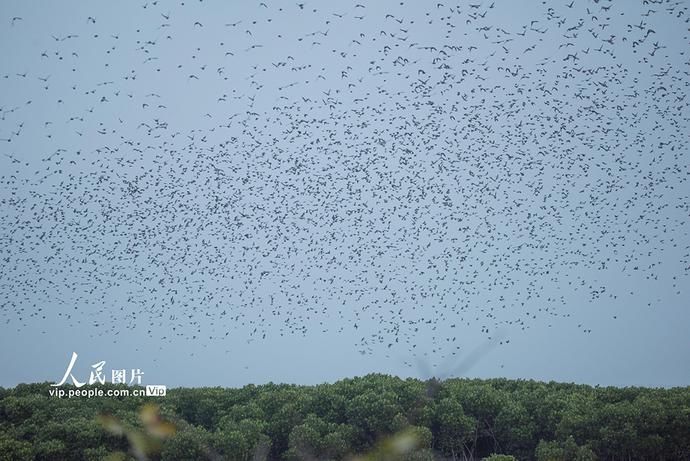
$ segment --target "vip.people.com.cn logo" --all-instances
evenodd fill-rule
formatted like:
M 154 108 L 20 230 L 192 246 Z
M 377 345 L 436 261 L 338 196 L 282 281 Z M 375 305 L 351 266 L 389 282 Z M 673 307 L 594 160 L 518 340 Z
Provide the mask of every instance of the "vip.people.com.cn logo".
M 133 396 L 166 397 L 167 389 L 166 385 L 147 385 L 143 388 L 133 388 L 105 389 L 97 387 L 82 388 L 86 385 L 106 384 L 106 375 L 103 370 L 106 362 L 101 361 L 91 365 L 89 378 L 82 381 L 75 376 L 74 369 L 78 356 L 77 352 L 73 352 L 71 359 L 61 380 L 50 386 L 56 388 L 49 391 L 50 396 L 61 398 L 84 397 L 88 398 L 97 397 L 122 397 Z M 132 369 L 110 369 L 110 383 L 141 386 L 144 372 L 137 367 Z M 69 380 L 75 388 L 61 389 L 63 385 L 68 384 Z

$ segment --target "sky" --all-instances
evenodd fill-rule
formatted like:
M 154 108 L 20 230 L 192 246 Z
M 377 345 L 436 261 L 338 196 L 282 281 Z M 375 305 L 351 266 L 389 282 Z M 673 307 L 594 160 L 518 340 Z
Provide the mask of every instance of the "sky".
M 181 2 L 1 2 L 0 7 L 0 258 L 0 386 L 61 379 L 74 351 L 78 354 L 74 375 L 85 379 L 94 363 L 105 361 L 105 370 L 140 369 L 145 383 L 173 386 L 236 386 L 270 381 L 313 384 L 374 372 L 415 377 L 505 377 L 607 385 L 686 386 L 690 383 L 690 297 L 687 291 L 690 264 L 688 154 L 690 67 L 688 9 L 685 2 L 624 2 L 581 0 L 570 2 L 237 2 L 198 0 Z

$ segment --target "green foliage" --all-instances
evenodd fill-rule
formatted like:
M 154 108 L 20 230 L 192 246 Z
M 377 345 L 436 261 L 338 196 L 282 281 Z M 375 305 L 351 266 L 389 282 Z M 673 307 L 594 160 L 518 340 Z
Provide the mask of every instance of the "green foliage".
M 161 459 L 163 461 L 194 461 L 202 459 L 208 459 L 208 455 L 211 453 L 209 448 L 214 440 L 211 434 L 199 426 L 189 426 L 182 430 L 178 431 L 168 440 L 163 449 Z
M 491 454 L 491 455 L 482 459 L 482 461 L 518 461 L 516 460 L 518 459 L 511 455 L 497 454 Z
M 573 437 L 569 436 L 564 442 L 551 441 L 551 442 L 540 441 L 535 451 L 537 461 L 596 461 L 597 457 L 589 447 L 585 446 L 578 446 Z
M 432 436 L 431 432 L 427 427 L 411 426 L 400 432 L 389 436 L 382 437 L 370 451 L 364 455 L 353 458 L 357 461 L 434 461 L 433 451 L 427 447 L 431 442 Z
M 328 459 L 340 459 L 351 450 L 355 432 L 354 427 L 344 424 L 330 423 L 313 414 L 309 414 L 300 425 L 294 427 L 289 436 L 289 449 L 287 453 L 288 459 L 300 460 L 305 458 Z
M 390 391 L 377 392 L 369 390 L 364 393 L 356 396 L 347 403 L 346 414 L 348 423 L 353 426 L 359 429 L 361 440 L 365 443 L 372 442 L 381 436 L 392 432 L 392 423 L 396 415 L 402 410 L 397 403 L 396 395 Z
M 435 413 L 434 427 L 436 434 L 437 447 L 445 454 L 455 458 L 459 453 L 471 457 L 477 438 L 477 423 L 475 419 L 465 414 L 462 406 L 456 397 L 445 397 L 434 403 Z
M 508 399 L 499 412 L 496 418 L 494 431 L 496 439 L 501 441 L 501 447 L 503 451 L 517 455 L 522 458 L 529 457 L 532 453 L 534 449 L 533 444 L 534 437 L 536 430 L 536 425 L 523 405 L 519 402 Z
M 88 448 L 84 449 L 83 454 L 83 459 L 86 461 L 101 461 L 107 458 L 111 454 L 109 450 L 105 446 L 101 446 L 96 448 Z
M 49 383 L 21 385 L 0 391 L 0 460 L 139 460 L 264 460 L 392 460 L 413 461 L 485 459 L 495 461 L 510 459 L 546 461 L 644 460 L 690 460 L 690 388 L 661 389 L 594 387 L 579 385 L 500 379 L 487 380 L 459 379 L 421 381 L 374 374 L 328 384 L 305 386 L 268 384 L 237 389 L 212 388 L 170 389 L 166 398 L 124 398 L 60 399 L 48 396 Z
M 16 440 L 1 432 L 0 433 L 0 461 L 29 460 L 34 459 L 34 456 L 31 445 L 28 441 Z

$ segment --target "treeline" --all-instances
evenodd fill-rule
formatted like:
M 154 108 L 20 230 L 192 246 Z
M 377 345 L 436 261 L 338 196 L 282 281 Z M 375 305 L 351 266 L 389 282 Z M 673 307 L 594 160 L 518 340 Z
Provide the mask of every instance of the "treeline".
M 403 379 L 382 375 L 368 376 L 313 386 L 267 384 L 236 389 L 219 388 L 169 389 L 166 397 L 57 398 L 49 396 L 50 384 L 22 384 L 10 389 L 0 389 L 0 460 L 91 460 L 114 459 L 189 460 L 324 460 L 328 459 L 465 460 L 491 458 L 546 461 L 627 460 L 690 460 L 690 387 L 669 389 L 594 387 L 582 385 L 501 379 L 482 380 L 470 379 L 429 380 Z M 124 388 L 107 384 L 99 388 L 116 389 Z

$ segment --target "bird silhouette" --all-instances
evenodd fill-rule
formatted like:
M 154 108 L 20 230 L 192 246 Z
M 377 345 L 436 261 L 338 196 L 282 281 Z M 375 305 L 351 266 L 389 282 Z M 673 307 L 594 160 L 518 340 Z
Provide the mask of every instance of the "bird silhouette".
M 596 322 L 585 315 L 586 303 L 596 307 L 594 317 L 603 322 L 625 322 L 627 302 L 653 306 L 682 299 L 690 270 L 688 226 L 688 110 L 687 5 L 664 1 L 650 9 L 644 5 L 545 2 L 524 7 L 523 15 L 506 3 L 454 4 L 383 2 L 375 7 L 358 3 L 312 6 L 261 3 L 225 9 L 202 2 L 128 6 L 106 26 L 98 10 L 44 29 L 22 10 L 13 11 L 4 51 L 21 44 L 25 57 L 7 59 L 0 82 L 1 218 L 0 272 L 3 322 L 24 330 L 49 319 L 114 334 L 123 323 L 167 344 L 177 341 L 217 343 L 237 334 L 250 341 L 329 332 L 347 336 L 362 355 L 401 352 L 420 358 L 430 352 L 439 363 L 451 362 L 468 332 L 491 339 L 496 347 L 512 347 L 509 337 L 563 322 L 577 335 L 597 333 Z

